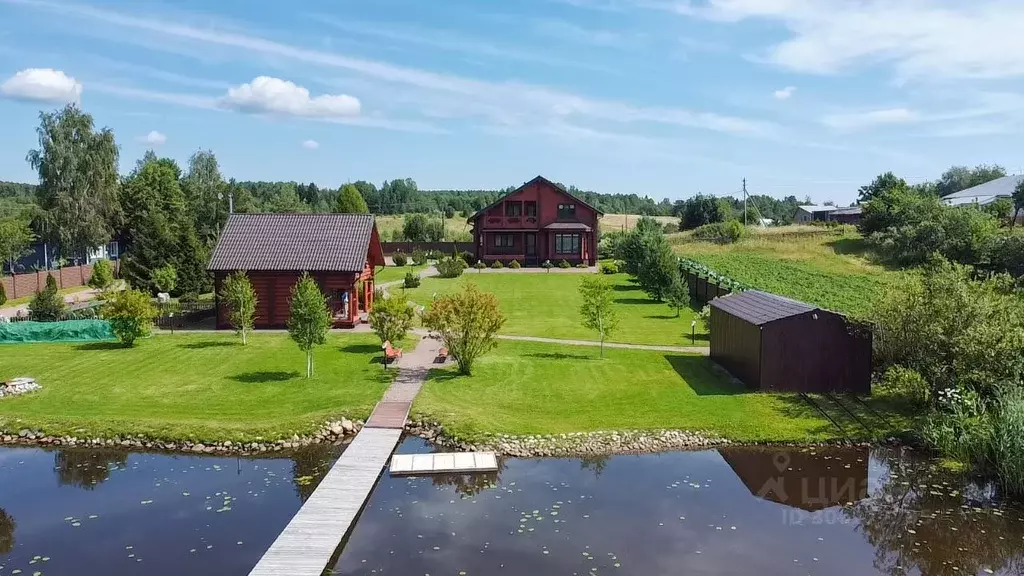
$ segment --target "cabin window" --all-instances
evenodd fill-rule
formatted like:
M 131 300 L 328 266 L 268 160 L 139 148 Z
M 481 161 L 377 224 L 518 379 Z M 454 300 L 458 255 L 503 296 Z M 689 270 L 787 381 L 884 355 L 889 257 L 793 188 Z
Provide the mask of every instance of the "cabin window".
M 494 247 L 513 247 L 514 243 L 514 236 L 511 234 L 494 234 Z
M 574 219 L 576 215 L 576 204 L 558 204 L 558 219 Z
M 537 203 L 534 201 L 525 202 L 525 217 L 537 217 Z
M 505 213 L 506 217 L 517 217 L 522 215 L 522 209 L 523 207 L 521 202 L 506 202 L 505 205 Z
M 580 251 L 580 234 L 555 234 L 555 254 L 577 255 Z

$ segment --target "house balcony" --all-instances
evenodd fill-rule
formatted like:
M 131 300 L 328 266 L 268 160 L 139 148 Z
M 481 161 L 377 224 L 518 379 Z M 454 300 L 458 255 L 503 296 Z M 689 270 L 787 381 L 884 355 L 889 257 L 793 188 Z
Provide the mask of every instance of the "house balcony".
M 484 228 L 489 230 L 496 229 L 538 229 L 539 219 L 535 216 L 486 216 L 483 218 Z

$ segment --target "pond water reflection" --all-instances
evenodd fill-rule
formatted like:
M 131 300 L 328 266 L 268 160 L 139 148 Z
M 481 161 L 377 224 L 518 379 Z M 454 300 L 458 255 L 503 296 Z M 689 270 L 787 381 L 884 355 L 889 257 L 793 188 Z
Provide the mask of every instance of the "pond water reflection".
M 328 572 L 357 575 L 396 574 L 756 574 L 1020 574 L 1024 568 L 1024 523 L 1020 510 L 1000 505 L 996 488 L 942 472 L 905 451 L 858 448 L 777 449 L 731 448 L 713 451 L 582 459 L 505 460 L 496 474 L 382 479 Z M 316 447 L 285 458 L 254 459 L 76 450 L 0 449 L 0 574 L 193 574 L 246 575 L 341 452 L 340 448 Z M 430 452 L 431 447 L 419 439 L 406 439 L 400 452 Z

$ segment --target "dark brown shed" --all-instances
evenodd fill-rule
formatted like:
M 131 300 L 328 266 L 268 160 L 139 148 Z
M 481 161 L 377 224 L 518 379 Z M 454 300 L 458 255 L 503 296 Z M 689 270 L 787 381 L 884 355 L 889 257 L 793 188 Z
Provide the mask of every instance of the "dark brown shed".
M 761 291 L 752 290 L 715 299 L 711 303 L 710 332 L 710 357 L 751 389 L 764 391 L 824 393 L 829 392 L 870 393 L 872 353 L 870 332 L 852 324 L 845 316 L 804 303 Z

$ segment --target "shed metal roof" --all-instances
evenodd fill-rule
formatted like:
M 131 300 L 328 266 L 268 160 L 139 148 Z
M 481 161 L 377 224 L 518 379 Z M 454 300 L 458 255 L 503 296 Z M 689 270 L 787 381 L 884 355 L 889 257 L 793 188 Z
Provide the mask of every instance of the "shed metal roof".
M 834 206 L 829 206 L 807 205 L 802 205 L 797 207 L 804 211 L 809 213 L 822 212 L 830 212 L 838 209 Z
M 355 272 L 362 271 L 367 261 L 374 220 L 372 215 L 350 214 L 232 214 L 228 219 L 212 255 L 208 269 L 212 271 L 259 270 Z
M 808 304 L 757 290 L 750 290 L 711 300 L 710 305 L 734 316 L 756 325 L 763 325 L 777 320 L 802 314 L 819 309 Z
M 1024 176 L 1020 175 L 1005 176 L 958 192 L 947 195 L 942 198 L 951 204 L 964 203 L 954 201 L 958 199 L 968 199 L 967 201 L 981 200 L 990 197 L 1003 197 L 1007 198 L 1011 197 L 1017 185 L 1024 180 Z

